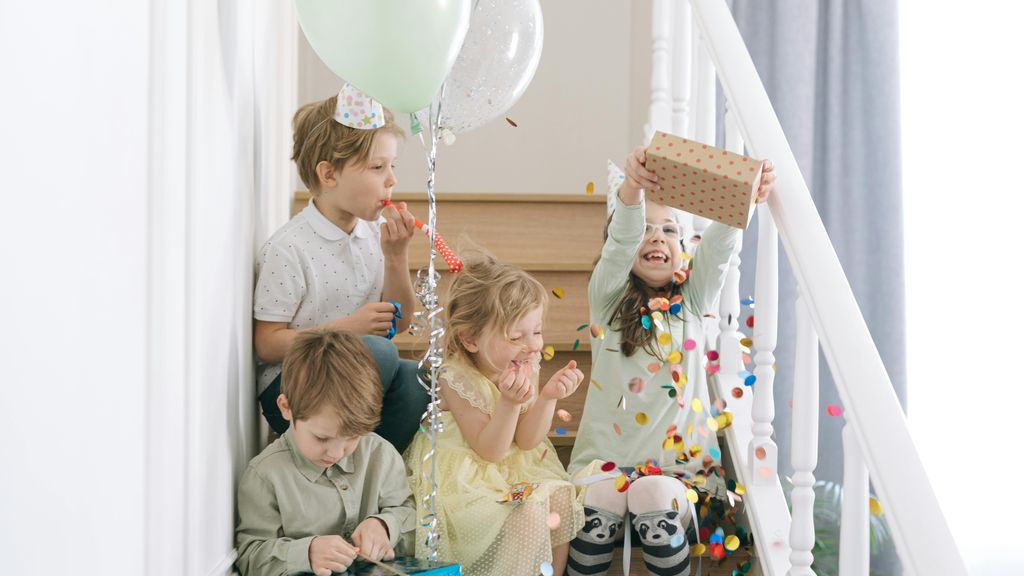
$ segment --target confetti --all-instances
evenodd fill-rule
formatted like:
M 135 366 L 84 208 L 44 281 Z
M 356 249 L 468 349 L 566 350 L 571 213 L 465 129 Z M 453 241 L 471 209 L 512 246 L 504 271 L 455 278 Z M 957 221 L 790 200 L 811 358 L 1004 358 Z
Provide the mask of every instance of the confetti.
M 766 451 L 764 447 L 757 447 L 755 450 L 755 457 L 759 460 L 764 460 L 766 457 Z
M 686 498 L 689 502 L 693 503 L 697 503 L 699 498 L 697 493 L 694 489 L 690 488 L 686 490 Z
M 756 381 L 756 376 L 752 374 L 750 374 L 744 378 L 744 385 L 749 387 L 753 385 Z
M 733 551 L 737 550 L 740 544 L 738 536 L 732 535 L 726 537 L 724 542 L 725 548 L 729 551 Z
M 712 417 L 708 417 L 706 421 L 708 428 L 713 432 L 717 432 L 719 427 L 717 421 Z
M 626 403 L 625 396 L 621 396 L 619 401 L 617 405 L 617 408 L 624 410 L 626 409 Z
M 557 288 L 557 287 L 551 290 L 551 291 L 554 296 L 559 299 L 560 299 L 564 298 L 565 294 L 564 290 L 561 288 Z
M 683 344 L 683 348 L 688 351 L 692 350 L 696 348 L 696 342 L 692 339 L 686 339 Z
M 596 388 L 600 391 L 603 391 L 603 389 L 601 385 L 595 380 L 592 379 L 590 383 Z
M 610 472 L 616 469 L 616 463 L 609 461 L 605 461 L 601 466 L 601 470 L 606 473 Z
M 679 510 L 679 504 L 677 499 L 673 498 L 671 503 L 672 507 L 672 510 L 678 512 Z
M 558 409 L 556 413 L 558 418 L 564 422 L 571 422 L 572 416 L 567 410 L 563 409 Z
M 554 357 L 555 353 L 554 347 L 551 345 L 547 345 L 543 350 L 543 356 L 544 360 L 549 361 Z
M 719 360 L 719 354 L 716 350 L 711 350 L 707 352 L 707 356 L 708 360 L 713 362 Z
M 676 533 L 670 541 L 671 548 L 677 548 L 682 546 L 684 537 L 682 533 Z
M 628 489 L 629 485 L 629 481 L 627 477 L 623 474 L 616 479 L 615 484 L 616 490 L 620 492 L 624 492 Z
M 588 196 L 592 196 L 594 194 L 595 186 L 594 182 L 591 181 L 587 183 L 586 188 L 586 193 Z
M 720 461 L 721 457 L 721 453 L 718 449 L 711 447 L 708 451 L 710 456 L 716 461 Z
M 753 341 L 749 338 L 744 338 L 739 341 L 741 345 L 747 348 L 749 348 L 753 346 Z
M 628 386 L 629 390 L 634 393 L 639 394 L 643 392 L 646 384 L 644 380 L 638 377 L 634 377 L 629 381 Z
M 596 324 L 590 324 L 590 333 L 592 337 L 600 340 L 604 340 L 604 333 L 603 329 L 600 325 Z
M 546 522 L 550 530 L 556 530 L 561 524 L 561 518 L 559 512 L 551 512 L 547 517 Z
M 507 117 L 505 119 L 509 125 L 510 124 L 513 127 L 518 127 L 517 123 L 515 122 L 511 119 Z
M 694 398 L 691 402 L 691 408 L 694 412 L 699 413 L 703 412 L 703 404 L 699 398 Z
M 839 406 L 835 404 L 828 404 L 826 407 L 826 411 L 830 416 L 834 417 L 838 417 L 842 415 L 843 409 Z
M 588 324 L 580 324 L 576 329 L 576 331 L 580 331 L 588 327 Z
M 672 364 L 677 364 L 681 362 L 682 358 L 682 354 L 677 350 L 673 350 L 667 357 L 667 361 Z
M 544 561 L 546 562 L 541 563 L 540 567 L 540 571 L 542 576 L 553 576 L 554 572 L 551 562 Z
M 702 543 L 698 543 L 691 547 L 691 555 L 701 556 L 706 552 L 706 546 Z
M 554 430 L 557 435 L 562 436 L 566 434 L 566 429 L 562 427 L 559 427 Z
M 548 450 L 545 448 L 541 456 L 540 461 L 543 461 L 546 457 L 548 453 Z
M 649 330 L 650 330 L 651 326 L 651 321 L 650 317 L 645 315 L 641 317 L 641 323 L 644 329 Z
M 580 341 L 579 339 L 575 339 L 572 349 L 574 352 L 577 351 L 578 347 L 579 347 Z
M 620 425 L 617 423 L 613 423 L 613 428 L 616 434 L 620 436 L 622 435 L 622 431 Z
M 755 316 L 751 315 L 746 318 L 746 319 L 745 323 L 748 328 L 753 328 L 754 326 L 754 317 Z
M 758 469 L 758 473 L 761 477 L 766 478 L 770 478 L 773 476 L 773 472 L 770 468 L 766 467 L 762 467 Z
M 672 342 L 672 337 L 670 333 L 664 332 L 658 336 L 658 340 L 659 344 L 663 346 L 669 346 Z
M 882 507 L 879 501 L 873 497 L 869 497 L 869 507 L 870 513 L 876 516 L 881 516 L 883 513 Z
M 745 306 L 753 307 L 754 305 L 754 299 L 752 296 L 748 296 L 748 297 L 742 300 L 741 299 L 741 304 Z
M 638 412 L 635 417 L 637 423 L 642 426 L 647 424 L 648 420 L 648 416 L 643 412 Z
M 661 365 L 658 363 L 654 362 L 647 364 L 647 370 L 652 374 L 656 374 L 661 369 Z

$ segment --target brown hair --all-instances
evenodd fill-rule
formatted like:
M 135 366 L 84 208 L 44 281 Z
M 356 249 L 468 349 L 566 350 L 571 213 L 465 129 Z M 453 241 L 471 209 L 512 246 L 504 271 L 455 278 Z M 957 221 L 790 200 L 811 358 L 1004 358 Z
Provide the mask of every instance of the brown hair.
M 455 276 L 448 293 L 447 312 L 447 331 L 445 337 L 445 356 L 449 359 L 459 359 L 482 368 L 477 358 L 464 347 L 463 338 L 480 336 L 490 330 L 507 336 L 508 330 L 528 313 L 538 307 L 547 308 L 547 292 L 537 280 L 521 269 L 498 261 L 495 257 L 483 251 L 473 250 L 463 254 L 464 269 Z
M 682 296 L 682 286 L 671 281 L 665 286 L 656 289 L 650 287 L 641 279 L 633 273 L 631 267 L 625 292 L 609 319 L 609 325 L 620 333 L 620 350 L 627 357 L 631 357 L 640 347 L 655 357 L 664 359 L 659 347 L 655 343 L 655 330 L 643 328 L 641 308 L 647 308 L 649 300 L 657 295 L 670 299 L 677 294 Z M 610 214 L 603 231 L 604 242 L 608 240 L 608 228 L 612 218 Z M 594 262 L 595 266 L 600 260 L 600 253 Z M 688 306 L 684 297 L 683 306 Z M 692 259 L 689 264 L 692 268 Z
M 313 195 L 319 194 L 319 179 L 315 168 L 322 161 L 330 162 L 339 172 L 347 165 L 359 166 L 367 161 L 376 137 L 380 133 L 388 133 L 404 139 L 404 131 L 395 121 L 390 109 L 384 108 L 384 126 L 374 129 L 356 129 L 341 124 L 333 119 L 337 100 L 337 95 L 324 100 L 306 104 L 297 111 L 293 118 L 293 150 L 292 159 L 296 164 L 298 175 Z
M 339 417 L 339 433 L 343 436 L 361 436 L 372 432 L 379 423 L 382 399 L 381 384 L 377 365 L 367 346 L 357 336 L 345 331 L 314 330 L 302 332 L 297 335 L 284 359 L 281 392 L 286 398 L 295 420 L 309 419 L 327 408 Z

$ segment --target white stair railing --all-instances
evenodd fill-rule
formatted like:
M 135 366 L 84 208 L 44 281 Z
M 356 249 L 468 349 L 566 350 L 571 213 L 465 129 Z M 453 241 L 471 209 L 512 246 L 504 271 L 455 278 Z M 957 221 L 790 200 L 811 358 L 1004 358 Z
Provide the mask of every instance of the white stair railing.
M 717 321 L 704 323 L 709 329 L 707 346 L 717 346 L 723 363 L 713 392 L 729 401 L 735 424 L 725 432 L 739 480 L 747 486 L 746 506 L 755 536 L 759 560 L 765 574 L 812 574 L 814 471 L 817 461 L 818 395 L 817 364 L 819 339 L 845 409 L 843 517 L 840 550 L 840 569 L 843 576 L 869 574 L 868 471 L 882 502 L 906 574 L 967 574 L 912 441 L 892 386 L 759 77 L 724 0 L 653 0 L 653 59 L 650 121 L 645 130 L 648 139 L 655 129 L 673 128 L 674 133 L 715 144 L 715 72 L 726 96 L 726 148 L 739 152 L 745 147 L 752 156 L 772 159 L 776 166 L 776 194 L 758 210 L 758 254 L 755 292 L 754 357 L 756 384 L 739 399 L 731 398 L 731 388 L 741 384 L 731 367 L 737 366 L 739 256 L 731 258 Z M 792 520 L 779 483 L 777 448 L 773 439 L 774 402 L 773 393 L 778 311 L 778 241 L 780 237 L 794 271 L 801 296 L 797 304 L 798 336 L 794 391 L 793 446 L 794 487 Z M 708 221 L 693 217 L 693 229 L 700 235 Z
M 762 468 L 777 473 L 777 455 L 771 436 L 774 405 L 771 401 L 777 311 L 778 277 L 776 229 L 795 274 L 802 301 L 817 334 L 846 412 L 847 425 L 844 430 L 846 457 L 852 459 L 850 467 L 857 475 L 858 448 L 884 508 L 906 574 L 966 575 L 966 570 L 911 438 L 899 402 L 794 157 L 725 0 L 690 0 L 692 17 L 702 40 L 697 53 L 707 51 L 750 155 L 773 160 L 776 166 L 776 192 L 759 212 L 758 262 L 755 295 L 757 318 L 754 335 L 756 372 L 752 444 L 748 457 L 751 475 L 747 501 L 756 524 L 758 549 L 766 573 L 782 574 L 771 550 L 766 554 L 765 541 L 775 548 L 776 534 L 760 531 L 784 516 L 788 524 L 788 512 L 769 511 L 777 499 L 778 477 L 760 472 Z M 855 557 L 852 561 L 841 559 L 840 564 L 866 574 L 867 480 L 862 476 L 847 478 L 843 526 L 854 525 L 840 554 Z M 806 484 L 817 462 L 806 445 L 793 446 L 801 500 L 793 534 L 801 539 L 794 553 L 795 573 L 808 573 Z M 812 433 L 809 421 L 818 422 L 816 416 L 801 420 L 793 438 Z M 703 95 L 707 89 L 695 85 L 703 82 L 699 56 L 694 91 Z M 697 122 L 703 122 L 704 108 L 699 98 L 694 104 Z M 791 549 L 787 536 L 781 547 Z
M 819 351 L 818 340 L 802 297 L 797 299 L 795 307 L 796 323 L 796 341 L 793 395 L 792 438 L 793 491 L 791 496 L 792 506 L 792 523 L 790 531 L 790 576 L 814 576 L 811 566 L 813 559 L 812 551 L 815 540 L 814 510 L 815 494 L 813 488 L 815 481 L 814 470 L 817 464 L 819 409 Z M 866 506 L 866 498 L 862 503 Z

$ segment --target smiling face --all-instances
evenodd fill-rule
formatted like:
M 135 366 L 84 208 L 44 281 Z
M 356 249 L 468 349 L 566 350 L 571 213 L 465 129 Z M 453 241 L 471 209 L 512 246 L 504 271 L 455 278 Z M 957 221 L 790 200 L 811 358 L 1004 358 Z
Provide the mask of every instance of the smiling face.
M 473 355 L 478 367 L 485 375 L 494 380 L 506 369 L 515 370 L 530 363 L 533 357 L 541 351 L 544 345 L 542 329 L 543 308 L 538 306 L 532 309 L 505 331 L 495 327 L 490 327 L 481 335 L 465 339 L 464 346 Z
M 660 289 L 672 281 L 674 272 L 681 269 L 683 262 L 681 255 L 681 228 L 676 222 L 671 209 L 663 205 L 648 201 L 645 206 L 646 214 L 647 232 L 638 252 L 631 271 L 649 287 L 655 289 Z

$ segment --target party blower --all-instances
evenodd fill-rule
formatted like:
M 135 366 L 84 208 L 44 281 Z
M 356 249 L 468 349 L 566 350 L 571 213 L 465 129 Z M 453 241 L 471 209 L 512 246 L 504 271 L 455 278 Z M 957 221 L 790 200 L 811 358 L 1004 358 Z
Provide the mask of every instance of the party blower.
M 460 272 L 463 267 L 463 263 L 447 245 L 439 233 L 434 233 L 434 247 L 442 256 L 451 272 L 456 273 Z M 417 228 L 423 231 L 429 239 L 430 233 L 430 227 L 425 225 L 422 221 L 416 218 L 414 222 Z M 391 200 L 386 200 L 381 203 L 385 206 L 389 206 L 394 204 Z

